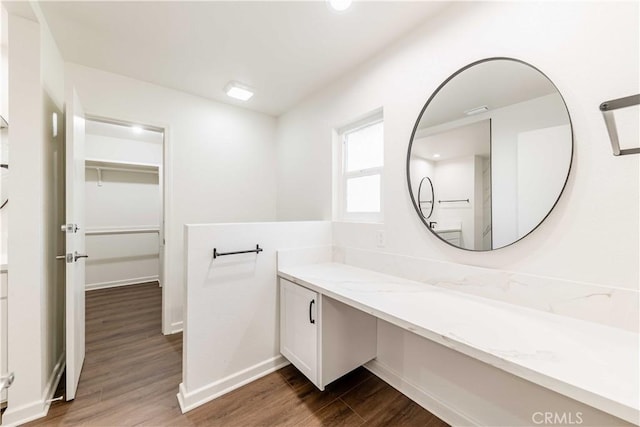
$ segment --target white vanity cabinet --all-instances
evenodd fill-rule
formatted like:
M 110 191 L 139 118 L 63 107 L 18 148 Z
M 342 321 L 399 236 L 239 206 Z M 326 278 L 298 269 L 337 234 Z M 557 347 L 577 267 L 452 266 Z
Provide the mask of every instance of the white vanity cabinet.
M 377 335 L 377 319 L 373 316 L 280 277 L 280 352 L 312 382 L 321 390 L 328 384 L 376 357 Z
M 288 281 L 280 279 L 280 350 L 283 356 L 293 363 L 301 372 L 315 384 L 317 384 L 318 370 L 318 327 L 317 316 L 318 293 Z

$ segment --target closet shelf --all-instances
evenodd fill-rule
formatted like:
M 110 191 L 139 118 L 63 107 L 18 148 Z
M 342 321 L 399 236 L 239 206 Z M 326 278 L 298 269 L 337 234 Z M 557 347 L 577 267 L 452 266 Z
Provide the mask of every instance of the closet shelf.
M 144 173 L 159 173 L 159 165 L 155 164 L 145 163 L 125 162 L 102 159 L 85 159 L 85 167 L 103 170 L 107 170 Z

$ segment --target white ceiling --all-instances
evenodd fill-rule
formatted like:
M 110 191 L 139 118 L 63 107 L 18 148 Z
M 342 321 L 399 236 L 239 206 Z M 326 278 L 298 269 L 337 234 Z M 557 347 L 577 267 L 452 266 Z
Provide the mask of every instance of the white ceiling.
M 332 80 L 361 63 L 444 8 L 446 2 L 355 2 L 345 13 L 332 12 L 324 0 L 317 1 L 261 2 L 177 2 L 42 1 L 41 5 L 52 32 L 65 60 L 112 72 L 273 115 L 279 115 Z M 254 88 L 256 96 L 244 103 L 227 98 L 223 87 L 232 79 Z

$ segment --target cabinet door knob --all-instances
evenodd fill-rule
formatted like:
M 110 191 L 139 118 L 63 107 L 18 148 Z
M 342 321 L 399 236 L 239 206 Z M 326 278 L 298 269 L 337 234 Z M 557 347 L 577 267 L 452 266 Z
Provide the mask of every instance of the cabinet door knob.
M 315 319 L 312 318 L 312 308 L 315 303 L 315 299 L 313 299 L 309 304 L 309 320 L 311 324 L 315 324 Z

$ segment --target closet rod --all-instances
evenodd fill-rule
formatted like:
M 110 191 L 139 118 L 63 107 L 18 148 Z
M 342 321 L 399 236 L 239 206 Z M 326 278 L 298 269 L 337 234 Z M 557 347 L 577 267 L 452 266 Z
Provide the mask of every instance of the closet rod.
M 88 230 L 84 233 L 87 235 L 112 235 L 131 234 L 135 234 L 158 233 L 160 232 L 159 228 L 150 227 L 146 228 L 142 228 L 120 229 L 115 229 L 93 230 Z
M 124 172 L 141 173 L 154 174 L 158 174 L 158 170 L 147 170 L 127 168 L 108 167 L 96 166 L 85 166 L 86 169 L 92 169 L 106 171 L 117 171 Z

